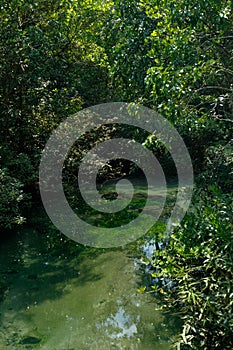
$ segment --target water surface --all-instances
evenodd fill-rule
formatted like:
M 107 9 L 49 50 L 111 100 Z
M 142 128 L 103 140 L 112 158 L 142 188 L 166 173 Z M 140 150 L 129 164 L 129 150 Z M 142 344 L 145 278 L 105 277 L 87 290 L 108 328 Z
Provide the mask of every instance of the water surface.
M 54 238 L 62 242 L 55 242 L 55 246 L 49 237 L 48 226 L 43 229 L 43 221 L 48 219 L 42 217 L 38 223 L 20 230 L 8 239 L 1 243 L 0 252 L 0 265 L 1 281 L 6 287 L 5 296 L 0 305 L 0 350 L 24 350 L 29 349 L 52 350 L 106 350 L 110 349 L 145 350 L 168 350 L 172 336 L 177 332 L 177 318 L 168 315 L 164 315 L 156 310 L 156 299 L 152 294 L 138 293 L 137 289 L 142 285 L 143 271 L 142 267 L 134 252 L 127 247 L 120 249 L 81 249 L 75 244 L 70 248 L 69 244 L 65 243 L 59 234 Z M 142 248 L 141 255 L 145 249 L 150 250 L 154 247 L 147 242 Z

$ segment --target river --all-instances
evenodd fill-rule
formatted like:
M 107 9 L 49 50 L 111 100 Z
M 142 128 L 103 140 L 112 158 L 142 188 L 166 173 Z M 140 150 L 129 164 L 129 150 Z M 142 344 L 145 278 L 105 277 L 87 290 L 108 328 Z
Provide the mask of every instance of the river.
M 145 244 L 136 250 L 130 251 L 129 247 L 117 249 L 107 249 L 81 248 L 74 244 L 63 242 L 62 235 L 53 233 L 53 241 L 50 237 L 48 218 L 44 215 L 39 214 L 40 218 L 16 232 L 1 243 L 0 252 L 0 266 L 1 280 L 5 288 L 4 297 L 0 304 L 0 350 L 27 350 L 31 349 L 50 350 L 109 350 L 113 349 L 142 350 L 168 350 L 172 338 L 179 330 L 179 321 L 176 317 L 156 311 L 156 297 L 149 293 L 138 293 L 137 289 L 141 287 L 145 273 L 139 258 L 145 250 L 151 251 L 154 247 L 145 240 Z M 62 242 L 52 242 L 56 239 Z

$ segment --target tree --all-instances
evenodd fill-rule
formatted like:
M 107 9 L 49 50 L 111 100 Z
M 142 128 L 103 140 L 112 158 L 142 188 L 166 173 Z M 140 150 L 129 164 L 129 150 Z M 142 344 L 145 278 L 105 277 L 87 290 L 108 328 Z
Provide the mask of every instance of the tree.
M 51 132 L 64 118 L 86 106 L 104 101 L 107 95 L 108 87 L 108 79 L 104 52 L 95 39 L 100 13 L 99 4 L 95 6 L 88 0 L 80 2 L 70 0 L 30 1 L 13 0 L 1 2 L 0 33 L 0 51 L 1 55 L 0 78 L 0 106 L 1 110 L 0 119 L 1 126 L 0 137 L 1 146 L 0 153 L 2 168 L 6 168 L 9 174 L 13 173 L 15 178 L 21 180 L 24 186 L 28 188 L 37 180 L 40 154 Z M 29 171 L 25 177 L 25 165 Z
M 175 124 L 188 146 L 194 162 L 195 169 L 198 173 L 204 166 L 205 149 L 221 141 L 227 143 L 232 139 L 232 76 L 233 72 L 232 59 L 232 1 L 201 1 L 195 4 L 189 0 L 176 1 L 158 0 L 149 1 L 142 0 L 127 3 L 120 1 L 115 1 L 107 23 L 103 29 L 106 49 L 111 67 L 110 72 L 116 93 L 115 98 L 131 101 L 136 101 L 155 109 Z

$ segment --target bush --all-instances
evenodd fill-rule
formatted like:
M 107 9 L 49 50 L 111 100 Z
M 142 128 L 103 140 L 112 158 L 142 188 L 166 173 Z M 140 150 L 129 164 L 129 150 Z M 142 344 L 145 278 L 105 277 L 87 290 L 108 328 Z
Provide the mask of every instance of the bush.
M 219 186 L 222 190 L 228 192 L 229 190 L 233 190 L 233 140 L 225 145 L 221 145 L 213 146 L 207 149 L 205 156 L 206 159 L 205 164 L 205 170 L 199 178 L 200 186 L 206 186 L 214 184 Z
M 233 318 L 232 298 L 233 294 L 233 241 L 232 237 L 233 225 L 233 198 L 218 191 L 213 187 L 212 193 L 202 193 L 194 196 L 195 203 L 179 228 L 175 229 L 170 238 L 170 242 L 166 250 L 156 251 L 152 264 L 155 271 L 152 275 L 160 281 L 151 287 L 158 293 L 162 295 L 162 309 L 166 308 L 179 310 L 184 323 L 183 331 L 176 344 L 176 349 L 217 350 L 233 349 L 233 340 L 232 336 Z
M 26 197 L 23 192 L 22 188 L 23 186 L 19 180 L 9 175 L 8 174 L 6 169 L 0 169 L 0 229 L 4 230 L 5 229 L 9 229 L 13 228 L 16 224 L 22 224 L 25 220 L 21 214 L 20 205 L 21 203 Z

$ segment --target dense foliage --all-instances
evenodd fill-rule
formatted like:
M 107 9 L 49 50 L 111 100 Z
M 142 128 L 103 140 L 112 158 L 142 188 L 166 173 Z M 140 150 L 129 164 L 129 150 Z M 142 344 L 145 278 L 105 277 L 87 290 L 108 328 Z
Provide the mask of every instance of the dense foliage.
M 4 169 L 0 169 L 0 181 L 1 185 L 0 192 L 0 229 L 6 228 L 10 228 L 16 224 L 20 224 L 24 222 L 24 218 L 20 214 L 20 202 L 22 202 L 24 198 L 22 189 L 22 185 L 18 180 L 7 174 L 7 171 Z
M 192 158 L 196 177 L 197 193 L 194 197 L 192 207 L 181 226 L 172 233 L 166 250 L 158 251 L 151 261 L 155 275 L 160 278 L 161 285 L 155 283 L 153 288 L 160 290 L 165 299 L 164 306 L 179 309 L 184 317 L 184 330 L 178 346 L 183 349 L 232 349 L 231 331 L 232 327 L 232 263 L 233 133 L 233 3 L 229 0 L 203 0 L 199 1 L 181 0 L 134 0 L 130 1 L 116 0 L 95 1 L 55 0 L 43 1 L 17 0 L 3 1 L 1 2 L 0 31 L 0 50 L 1 54 L 0 73 L 0 162 L 0 230 L 10 229 L 24 222 L 23 209 L 29 201 L 28 193 L 35 194 L 38 180 L 38 166 L 42 149 L 52 130 L 66 117 L 84 107 L 108 101 L 124 101 L 141 103 L 158 111 L 172 122 L 185 140 Z M 156 136 L 145 134 L 139 141 L 157 153 L 166 172 L 172 172 L 168 157 Z M 79 154 L 74 146 L 69 155 L 69 168 L 75 170 Z M 113 129 L 102 129 L 97 136 L 109 137 L 113 135 Z M 117 175 L 122 164 L 118 164 L 115 171 L 111 168 L 111 178 Z M 91 139 L 91 135 L 83 143 L 84 149 Z M 126 129 L 117 131 L 123 135 L 130 131 Z M 136 138 L 137 131 L 133 130 L 132 136 Z M 107 175 L 103 172 L 103 182 Z
M 179 310 L 184 321 L 183 332 L 177 342 L 177 349 L 232 349 L 233 343 L 232 338 L 233 316 L 232 310 L 233 282 L 233 239 L 232 235 L 233 209 L 233 200 L 231 196 L 221 193 L 214 188 L 210 193 L 202 192 L 194 196 L 194 203 L 182 224 L 172 232 L 169 245 L 165 249 L 156 252 L 152 264 L 155 270 L 153 276 L 158 278 L 157 284 L 151 287 L 162 295 L 163 308 Z
M 35 191 L 38 174 L 38 167 L 41 151 L 51 132 L 62 119 L 86 106 L 94 104 L 105 100 L 107 95 L 107 64 L 103 49 L 98 46 L 94 38 L 96 33 L 100 9 L 98 3 L 94 6 L 87 1 L 79 2 L 66 0 L 62 1 L 25 1 L 1 1 L 0 34 L 0 49 L 1 55 L 0 78 L 0 106 L 1 110 L 0 119 L 1 128 L 0 133 L 0 152 L 1 168 L 7 169 L 13 177 L 21 182 L 24 191 Z M 12 183 L 1 180 L 2 191 L 4 199 L 11 191 Z M 15 206 L 18 212 L 19 203 L 16 196 Z M 6 228 L 10 227 L 6 221 Z M 95 23 L 91 18 L 95 17 Z M 4 209 L 9 212 L 10 208 Z M 15 200 L 11 197 L 11 202 Z
M 153 108 L 173 122 L 185 140 L 189 148 L 197 172 L 201 171 L 204 160 L 204 153 L 206 148 L 220 142 L 224 144 L 232 139 L 232 108 L 233 104 L 232 85 L 233 70 L 232 61 L 232 1 L 203 1 L 193 2 L 184 0 L 180 1 L 155 0 L 149 1 L 132 1 L 134 2 L 115 1 L 112 12 L 106 24 L 107 30 L 103 27 L 104 42 L 111 66 L 110 72 L 114 88 L 120 98 L 127 101 L 137 101 Z M 149 142 L 155 142 L 150 137 Z

